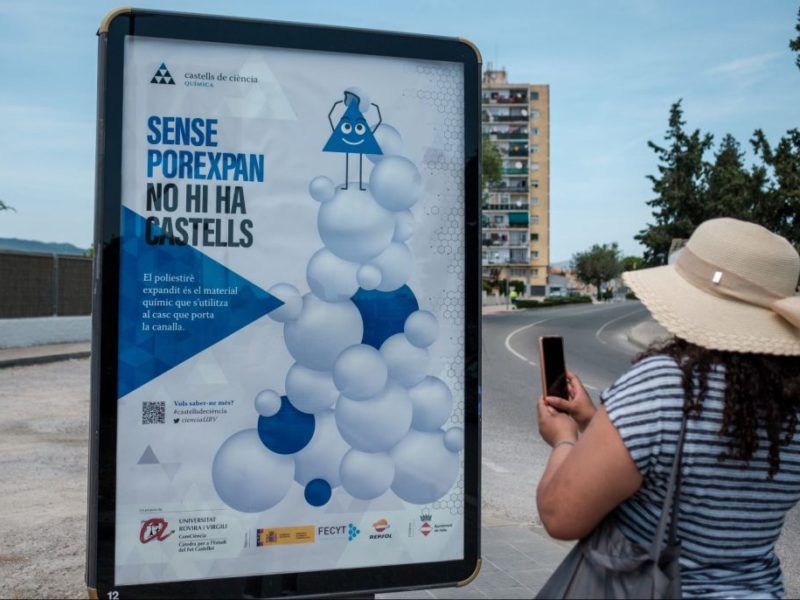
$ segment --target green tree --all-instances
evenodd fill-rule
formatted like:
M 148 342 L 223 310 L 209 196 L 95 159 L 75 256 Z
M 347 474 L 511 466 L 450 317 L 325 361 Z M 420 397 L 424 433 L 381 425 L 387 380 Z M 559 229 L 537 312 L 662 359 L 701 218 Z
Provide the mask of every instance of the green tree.
M 644 265 L 644 261 L 642 257 L 636 256 L 627 256 L 622 259 L 621 264 L 621 271 L 631 271 L 636 270 L 640 268 Z
M 713 142 L 713 136 L 701 133 L 699 129 L 689 133 L 685 132 L 681 99 L 671 106 L 667 132 L 665 137 L 667 144 L 662 146 L 648 140 L 648 145 L 659 157 L 658 175 L 647 175 L 657 196 L 646 203 L 653 208 L 654 223 L 649 225 L 634 238 L 646 247 L 644 258 L 647 264 L 652 266 L 666 263 L 672 238 L 688 238 L 696 226 L 705 219 L 707 212 L 705 204 L 705 178 L 710 165 L 702 158 Z
M 622 264 L 621 255 L 617 243 L 615 242 L 609 245 L 605 244 L 595 244 L 587 251 L 573 255 L 572 262 L 577 277 L 582 283 L 595 285 L 597 290 L 597 299 L 602 300 L 601 289 L 602 284 L 616 277 L 621 273 Z
M 489 187 L 500 183 L 502 176 L 502 159 L 499 152 L 492 142 L 487 134 L 482 134 L 482 146 L 481 150 L 482 154 L 482 184 L 484 192 Z
M 800 68 L 800 9 L 798 9 L 798 21 L 795 27 L 796 32 L 798 33 L 797 37 L 792 40 L 790 40 L 789 47 L 791 50 L 798 53 L 797 57 L 795 59 L 795 63 L 799 70 Z
M 747 220 L 750 216 L 750 209 L 754 194 L 753 181 L 760 181 L 759 177 L 748 172 L 744 164 L 744 155 L 737 140 L 728 133 L 723 139 L 715 156 L 714 161 L 708 171 L 705 194 L 705 203 L 706 209 L 702 220 L 724 216 Z
M 751 142 L 757 156 L 764 164 L 753 170 L 763 178 L 759 183 L 763 185 L 751 206 L 752 220 L 788 239 L 795 247 L 800 248 L 800 129 L 790 129 L 773 148 L 760 129 L 755 132 Z

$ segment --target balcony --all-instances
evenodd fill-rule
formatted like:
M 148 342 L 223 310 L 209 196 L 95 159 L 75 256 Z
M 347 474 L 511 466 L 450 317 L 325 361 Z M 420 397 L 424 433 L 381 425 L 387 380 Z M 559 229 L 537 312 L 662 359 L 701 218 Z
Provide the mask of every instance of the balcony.
M 503 167 L 500 172 L 504 175 L 510 175 L 514 176 L 519 175 L 528 175 L 528 167 Z
M 483 130 L 489 137 L 492 141 L 507 140 L 515 140 L 527 142 L 528 141 L 529 131 L 527 127 L 519 126 L 485 125 Z
M 528 122 L 529 117 L 527 109 L 521 108 L 508 108 L 502 109 L 489 110 L 485 109 L 482 112 L 482 121 L 486 123 L 523 122 Z
M 489 201 L 483 203 L 482 210 L 487 211 L 499 211 L 522 210 L 528 210 L 529 206 L 528 202 L 511 203 L 509 202 L 493 202 Z
M 492 185 L 488 188 L 490 192 L 508 192 L 515 193 L 513 192 L 527 193 L 528 189 L 528 183 L 526 178 L 522 180 L 503 180 L 496 184 Z
M 506 158 L 527 158 L 529 155 L 529 150 L 527 142 L 520 142 L 516 143 L 496 143 L 496 147 L 501 155 Z
M 494 105 L 499 104 L 505 105 L 510 104 L 526 104 L 528 101 L 528 91 L 524 88 L 517 88 L 519 89 L 500 90 L 484 91 L 483 94 L 482 100 L 484 104 Z
M 486 266 L 491 265 L 529 265 L 530 263 L 529 257 L 526 251 L 512 250 L 510 251 L 494 251 L 484 252 L 482 255 L 482 265 Z

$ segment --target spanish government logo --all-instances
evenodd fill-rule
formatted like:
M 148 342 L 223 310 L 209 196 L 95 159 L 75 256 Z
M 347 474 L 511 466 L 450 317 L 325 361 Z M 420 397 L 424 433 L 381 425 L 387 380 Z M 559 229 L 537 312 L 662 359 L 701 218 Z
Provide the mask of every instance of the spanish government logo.
M 175 82 L 168 69 L 163 61 L 160 66 L 151 80 L 150 83 L 175 85 Z

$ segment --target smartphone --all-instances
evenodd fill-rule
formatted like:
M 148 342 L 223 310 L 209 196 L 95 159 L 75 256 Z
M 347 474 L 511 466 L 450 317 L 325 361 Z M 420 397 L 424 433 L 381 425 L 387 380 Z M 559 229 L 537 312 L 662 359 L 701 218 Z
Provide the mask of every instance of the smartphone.
M 541 375 L 544 396 L 554 396 L 568 400 L 569 398 L 566 373 L 563 338 L 559 336 L 541 336 L 539 340 Z

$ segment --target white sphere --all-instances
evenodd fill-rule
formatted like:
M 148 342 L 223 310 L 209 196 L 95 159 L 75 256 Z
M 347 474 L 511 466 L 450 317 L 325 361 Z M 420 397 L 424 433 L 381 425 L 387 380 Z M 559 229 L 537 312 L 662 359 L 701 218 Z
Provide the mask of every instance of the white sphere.
M 398 156 L 388 156 L 376 163 L 371 173 L 369 187 L 372 194 L 380 205 L 391 211 L 401 211 L 412 207 L 419 199 L 422 193 L 422 178 L 414 163 L 404 157 Z
M 342 351 L 348 347 L 361 342 L 363 335 L 363 324 L 360 313 L 354 304 L 349 300 L 332 303 L 323 301 L 313 294 L 306 294 L 303 298 L 302 312 L 296 320 L 288 322 L 284 327 L 284 340 L 287 348 L 296 361 L 306 367 L 321 371 L 331 370 L 336 359 Z
M 332 199 L 337 191 L 334 183 L 330 178 L 323 176 L 317 176 L 309 183 L 309 193 L 313 199 L 319 202 L 326 202 Z
M 409 432 L 412 418 L 412 406 L 406 390 L 399 384 L 390 380 L 384 390 L 376 396 L 367 400 L 354 400 L 342 395 L 338 400 L 335 411 L 337 425 L 343 437 L 352 447 L 365 452 L 382 452 L 390 449 Z
M 280 395 L 273 390 L 268 389 L 260 392 L 255 399 L 255 406 L 256 410 L 260 416 L 267 417 L 273 416 L 279 412 L 282 403 Z
M 377 288 L 381 281 L 381 272 L 377 267 L 370 265 L 362 265 L 357 272 L 357 280 L 361 288 L 368 290 L 373 290 Z
M 386 157 L 402 154 L 403 146 L 402 138 L 399 132 L 392 126 L 383 122 L 373 134 L 383 154 L 368 154 L 367 156 L 374 164 Z
M 444 444 L 442 431 L 430 432 L 421 432 L 413 430 L 389 452 L 395 464 L 395 477 L 391 488 L 401 499 L 414 504 L 427 504 L 439 500 L 450 490 L 458 478 L 460 467 L 460 458 L 458 454 L 448 451 Z
M 356 275 L 359 265 L 339 258 L 327 249 L 323 248 L 315 253 L 311 258 L 308 264 L 306 273 L 309 286 L 312 292 L 320 298 L 328 302 L 336 302 L 349 299 L 355 294 L 359 287 Z
M 382 391 L 386 385 L 388 378 L 388 368 L 379 351 L 370 345 L 360 344 L 346 349 L 337 357 L 333 370 L 333 378 L 334 382 L 341 393 L 351 399 L 360 400 L 372 397 Z
M 261 512 L 273 507 L 286 497 L 294 478 L 295 463 L 291 456 L 276 454 L 269 450 L 262 442 L 256 429 L 247 429 L 232 435 L 218 449 L 212 465 L 212 478 L 215 489 L 222 500 L 236 511 L 250 513 Z
M 385 453 L 368 453 L 352 449 L 343 458 L 340 471 L 342 487 L 353 497 L 363 500 L 372 500 L 384 494 L 391 486 L 395 473 L 394 463 L 389 455 Z
M 339 392 L 334 383 L 330 372 L 313 370 L 296 363 L 288 371 L 285 382 L 286 395 L 297 409 L 303 412 L 314 414 L 332 407 L 339 396 Z
M 370 262 L 370 265 L 375 267 L 381 272 L 381 281 L 377 288 L 380 291 L 393 291 L 401 287 L 406 284 L 411 275 L 413 268 L 413 258 L 411 252 L 405 244 L 398 242 L 392 242 L 384 251 Z
M 323 242 L 329 250 L 342 259 L 359 263 L 364 263 L 381 253 L 390 243 L 394 234 L 395 222 L 393 215 L 375 201 L 368 191 L 360 191 L 357 185 L 351 186 L 348 190 L 338 189 L 333 199 L 321 205 L 318 215 L 318 231 Z
M 413 408 L 413 414 L 412 428 L 421 431 L 435 431 L 445 424 L 451 415 L 453 407 L 452 394 L 446 384 L 439 378 L 432 376 L 427 376 L 417 385 L 409 389 L 409 395 Z
M 434 343 L 438 334 L 438 322 L 435 316 L 431 312 L 419 310 L 408 316 L 404 325 L 404 332 L 410 343 L 418 347 L 427 347 Z
M 394 232 L 393 241 L 400 242 L 405 242 L 413 236 L 415 223 L 414 217 L 409 210 L 399 212 L 395 213 L 395 230 Z
M 295 463 L 295 481 L 304 486 L 314 479 L 324 479 L 333 489 L 341 484 L 340 473 L 340 466 L 343 458 L 350 449 L 349 445 L 343 440 L 338 430 L 332 410 L 326 410 L 315 415 L 315 430 L 312 438 L 306 446 L 294 455 Z
M 452 427 L 445 432 L 444 437 L 444 446 L 450 451 L 456 453 L 460 452 L 464 447 L 464 430 L 460 427 Z
M 389 338 L 382 344 L 380 352 L 389 369 L 390 377 L 396 380 L 406 387 L 411 387 L 421 382 L 425 377 L 429 361 L 429 355 L 426 349 L 417 347 L 411 344 L 404 334 L 395 334 Z
M 295 319 L 299 316 L 302 309 L 302 296 L 298 289 L 290 284 L 284 283 L 280 283 L 271 287 L 268 292 L 283 302 L 284 304 L 269 313 L 269 317 L 275 321 L 284 323 Z

